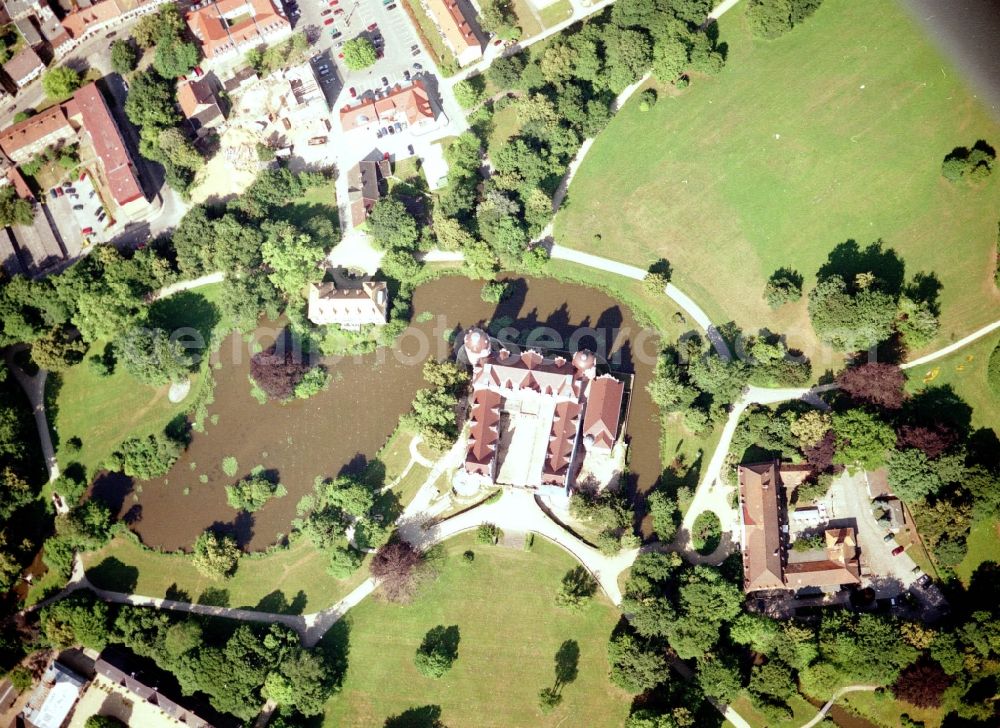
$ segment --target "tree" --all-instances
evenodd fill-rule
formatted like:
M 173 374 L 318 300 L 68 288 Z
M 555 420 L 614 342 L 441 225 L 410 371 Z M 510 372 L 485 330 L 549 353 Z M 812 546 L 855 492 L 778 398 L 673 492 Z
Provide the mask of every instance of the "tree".
M 346 579 L 360 568 L 364 558 L 364 554 L 349 546 L 335 546 L 330 551 L 330 556 L 327 568 L 327 573 L 337 579 Z
M 269 673 L 264 683 L 263 695 L 283 706 L 295 709 L 299 713 L 306 716 L 321 715 L 325 703 L 331 691 L 331 675 L 326 663 L 317 653 L 302 649 L 293 649 L 292 654 L 281 661 L 277 671 Z
M 143 383 L 154 386 L 183 381 L 188 377 L 193 361 L 179 340 L 171 339 L 164 330 L 139 327 L 125 333 L 115 344 L 119 361 L 130 374 Z
M 646 89 L 639 95 L 639 109 L 643 112 L 648 112 L 655 106 L 657 99 L 656 92 L 652 89 Z M 650 276 L 647 273 L 647 278 Z
M 125 474 L 142 480 L 146 480 L 167 473 L 181 452 L 181 445 L 164 434 L 152 434 L 145 437 L 135 437 L 125 440 L 119 447 L 115 454 L 116 462 L 111 464 L 121 467 Z
M 893 410 L 901 409 L 907 395 L 905 390 L 906 376 L 902 369 L 896 365 L 877 362 L 870 362 L 858 366 L 845 369 L 837 377 L 836 381 L 839 387 L 859 403 L 869 404 Z
M 479 104 L 485 96 L 484 89 L 484 84 L 481 76 L 477 76 L 470 79 L 465 79 L 457 83 L 453 86 L 453 90 L 456 100 L 463 109 L 471 109 Z
M 672 269 L 668 261 L 661 259 L 650 266 L 643 280 L 644 287 L 651 293 L 655 295 L 662 295 L 672 276 Z
M 562 694 L 554 688 L 550 687 L 545 687 L 539 691 L 539 709 L 545 714 L 549 713 L 562 702 Z
M 208 578 L 219 579 L 229 578 L 236 569 L 240 555 L 240 550 L 236 541 L 232 536 L 218 534 L 213 531 L 209 530 L 202 533 L 195 542 L 192 563 L 199 572 Z
M 281 497 L 287 494 L 286 488 L 279 483 L 274 482 L 263 474 L 262 469 L 257 469 L 250 476 L 225 487 L 227 500 L 230 506 L 236 509 L 251 513 L 255 512 L 264 506 L 270 499 Z
M 375 497 L 370 489 L 362 482 L 353 477 L 345 475 L 324 484 L 322 497 L 325 503 L 335 506 L 350 515 L 360 519 L 369 513 L 375 504 Z
M 765 287 L 764 297 L 769 306 L 775 309 L 786 303 L 794 302 L 800 299 L 802 295 L 803 276 L 790 268 L 781 268 L 774 272 L 769 278 Z
M 264 261 L 270 268 L 269 277 L 274 286 L 291 297 L 304 297 L 304 290 L 307 284 L 322 280 L 323 271 L 319 264 L 325 255 L 322 247 L 316 244 L 310 236 L 301 234 L 291 225 L 279 225 L 273 228 L 261 250 Z
M 509 295 L 509 284 L 504 281 L 489 281 L 483 285 L 481 293 L 481 298 L 488 303 L 498 304 Z
M 522 55 L 518 54 L 507 57 L 499 57 L 490 65 L 485 74 L 487 79 L 497 88 L 506 90 L 516 88 L 519 84 L 525 65 Z
M 664 657 L 659 650 L 652 649 L 638 638 L 626 632 L 621 632 L 610 639 L 608 647 L 608 658 L 611 670 L 610 675 L 612 682 L 623 689 L 633 693 L 639 693 L 647 691 L 659 684 L 667 677 L 668 668 Z
M 376 580 L 384 597 L 391 602 L 406 603 L 413 597 L 419 583 L 424 562 L 422 554 L 407 542 L 396 539 L 384 545 L 376 552 L 369 566 L 372 577 Z
M 556 602 L 558 606 L 577 611 L 587 604 L 596 592 L 598 586 L 597 582 L 586 568 L 582 566 L 577 566 L 566 573 L 562 579 L 560 589 L 556 596 Z
M 250 363 L 250 377 L 268 396 L 280 400 L 287 400 L 294 396 L 295 388 L 311 368 L 308 362 L 304 360 L 304 355 L 293 346 L 289 345 L 280 346 L 276 344 L 252 357 Z
M 647 502 L 654 532 L 662 543 L 669 543 L 676 536 L 678 507 L 675 499 L 670 497 L 667 493 L 661 490 L 656 490 L 649 497 Z
M 446 627 L 439 625 L 428 631 L 421 644 L 416 651 L 414 661 L 417 670 L 426 677 L 433 678 L 440 678 L 451 668 L 458 655 L 458 646 L 460 638 L 459 628 L 456 626 Z
M 161 127 L 174 126 L 181 120 L 175 106 L 175 92 L 171 83 L 150 69 L 135 74 L 131 80 L 124 108 L 126 115 L 133 124 L 140 127 L 152 126 Z
M 836 437 L 836 453 L 834 457 L 834 463 L 852 466 L 858 466 L 867 470 L 873 470 L 885 464 L 888 453 L 894 448 L 896 438 L 891 426 L 865 410 L 853 409 L 846 412 L 834 414 L 832 427 Z
M 81 362 L 88 348 L 85 342 L 68 328 L 64 326 L 52 329 L 32 344 L 31 351 L 31 356 L 34 362 L 42 369 L 53 371 L 62 371 Z
M 68 97 L 81 86 L 81 75 L 72 68 L 61 66 L 50 69 L 43 75 L 42 82 L 43 88 L 47 96 L 54 99 L 62 99 Z
M 106 647 L 109 631 L 109 609 L 107 604 L 101 601 L 97 601 L 89 590 L 79 590 L 43 609 L 40 616 L 40 625 L 47 641 L 58 649 L 64 649 L 77 644 L 99 651 Z
M 20 199 L 12 185 L 6 185 L 0 189 L 0 226 L 6 227 L 14 225 L 27 226 L 32 224 L 34 219 L 34 210 L 31 204 L 24 199 Z
M 138 59 L 136 51 L 132 43 L 124 39 L 117 39 L 111 43 L 111 62 L 113 70 L 123 76 L 136 69 Z
M 415 248 L 419 236 L 415 219 L 407 211 L 402 202 L 392 198 L 384 198 L 375 205 L 369 215 L 367 222 L 374 241 L 380 248 L 387 251 L 398 250 L 411 250 Z
M 941 704 L 944 693 L 952 683 L 951 679 L 937 663 L 929 660 L 921 660 L 902 671 L 896 681 L 891 688 L 894 696 L 898 699 L 920 708 L 938 708 Z
M 350 70 L 360 70 L 374 65 L 377 59 L 377 53 L 374 45 L 367 37 L 358 37 L 346 41 L 342 48 L 345 63 Z
M 521 35 L 521 29 L 517 25 L 517 18 L 508 0 L 485 0 L 480 5 L 479 25 L 486 32 L 494 35 L 503 40 L 510 41 L 517 40 Z
M 684 71 L 688 63 L 688 54 L 686 48 L 679 38 L 668 36 L 657 40 L 653 49 L 653 72 L 657 79 L 665 83 L 674 82 Z
M 899 311 L 895 326 L 907 347 L 911 349 L 919 348 L 929 343 L 937 334 L 939 327 L 939 322 L 929 303 L 925 301 L 916 301 L 905 295 L 900 297 L 899 304 Z
M 178 127 L 172 127 L 159 131 L 157 138 L 157 145 L 161 153 L 175 166 L 194 171 L 201 169 L 204 165 L 204 160 L 202 156 Z
M 707 653 L 698 659 L 697 670 L 697 681 L 705 695 L 709 697 L 724 703 L 730 703 L 737 698 L 742 689 L 742 680 L 739 666 L 736 661 L 726 654 L 715 655 L 711 653 Z
M 84 728 L 127 728 L 127 724 L 115 717 L 111 716 L 97 715 L 96 714 L 87 718 L 84 724 Z
M 964 456 L 960 454 L 944 455 L 932 460 L 921 449 L 908 448 L 894 451 L 888 456 L 888 479 L 894 493 L 903 500 L 910 504 L 937 494 L 947 485 L 962 480 L 965 474 Z
M 157 72 L 166 79 L 173 79 L 187 74 L 198 64 L 199 52 L 197 46 L 183 39 L 179 33 L 165 31 L 159 36 L 156 46 L 153 65 Z
M 896 313 L 896 302 L 892 296 L 879 290 L 873 285 L 852 292 L 840 275 L 832 275 L 818 283 L 810 293 L 808 308 L 813 327 L 822 340 L 843 351 L 867 350 L 888 339 L 892 332 Z
M 964 147 L 956 147 L 945 157 L 942 163 L 942 175 L 951 182 L 957 182 L 963 179 L 976 181 L 984 179 L 989 176 L 992 171 L 996 156 L 994 149 L 985 140 L 978 140 L 971 149 Z

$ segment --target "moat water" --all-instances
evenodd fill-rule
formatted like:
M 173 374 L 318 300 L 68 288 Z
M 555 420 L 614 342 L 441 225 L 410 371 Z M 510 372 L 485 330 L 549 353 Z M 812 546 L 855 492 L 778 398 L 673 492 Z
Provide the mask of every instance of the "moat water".
M 250 394 L 248 345 L 238 334 L 228 337 L 216 355 L 222 367 L 214 370 L 215 394 L 203 432 L 194 432 L 189 446 L 166 477 L 135 484 L 120 474 L 106 475 L 95 484 L 95 491 L 112 501 L 147 545 L 168 550 L 185 549 L 209 526 L 233 533 L 247 550 L 262 550 L 290 531 L 298 500 L 313 489 L 314 478 L 361 471 L 385 443 L 420 388 L 427 386 L 422 377 L 422 362 L 431 357 L 442 359 L 454 353 L 444 334 L 474 325 L 504 325 L 524 337 L 533 333 L 539 345 L 565 349 L 590 348 L 604 354 L 613 370 L 635 374 L 628 418 L 629 468 L 627 488 L 641 494 L 653 487 L 660 473 L 658 412 L 646 391 L 659 343 L 654 333 L 642 330 L 627 307 L 597 290 L 547 279 L 513 278 L 513 296 L 496 306 L 480 300 L 482 283 L 461 277 L 447 277 L 421 285 L 414 294 L 412 326 L 393 347 L 361 356 L 325 360 L 334 379 L 329 389 L 307 400 L 260 405 Z M 259 465 L 275 473 L 289 493 L 253 514 L 239 513 L 227 504 L 224 487 Z M 240 467 L 235 478 L 224 475 L 220 465 L 227 456 L 235 457 Z M 258 333 L 261 346 L 272 344 L 278 330 L 263 329 Z

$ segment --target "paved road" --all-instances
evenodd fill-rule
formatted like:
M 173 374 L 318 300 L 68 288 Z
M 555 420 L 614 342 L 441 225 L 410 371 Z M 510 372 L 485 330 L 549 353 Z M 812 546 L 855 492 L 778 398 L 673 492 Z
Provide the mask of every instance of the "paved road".
M 60 472 L 50 432 L 44 405 L 45 384 L 47 376 L 47 370 L 41 369 L 33 376 L 29 376 L 15 363 L 14 356 L 18 351 L 27 350 L 27 345 L 19 344 L 7 348 L 5 355 L 8 368 L 23 389 L 31 407 L 43 456 L 45 460 L 50 482 L 59 477 Z
M 1000 329 L 1000 319 L 981 328 L 956 342 L 943 348 L 914 360 L 901 365 L 901 368 L 907 369 L 922 365 L 946 356 L 983 337 L 996 330 Z

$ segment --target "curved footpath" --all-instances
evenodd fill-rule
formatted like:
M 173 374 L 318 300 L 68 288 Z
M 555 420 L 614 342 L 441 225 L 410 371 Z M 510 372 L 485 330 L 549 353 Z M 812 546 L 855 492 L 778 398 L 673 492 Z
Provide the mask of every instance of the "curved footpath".
M 800 728 L 811 728 L 821 722 L 827 713 L 838 699 L 844 695 L 852 692 L 873 691 L 878 688 L 874 686 L 862 685 L 846 686 L 836 691 L 830 699 L 811 720 L 801 726 Z
M 981 328 L 956 342 L 943 348 L 914 360 L 901 365 L 901 369 L 907 369 L 922 365 L 946 356 L 958 350 L 1000 328 L 1000 319 Z

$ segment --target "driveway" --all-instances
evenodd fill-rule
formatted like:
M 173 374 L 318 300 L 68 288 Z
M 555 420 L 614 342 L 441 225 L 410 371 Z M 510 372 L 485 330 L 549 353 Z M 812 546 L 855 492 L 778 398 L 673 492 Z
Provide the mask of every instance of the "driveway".
M 872 512 L 871 501 L 867 491 L 864 470 L 850 476 L 846 471 L 835 480 L 828 495 L 830 506 L 830 518 L 833 522 L 854 521 L 856 525 L 858 542 L 861 553 L 862 572 L 870 574 L 862 579 L 863 583 L 874 588 L 879 598 L 897 596 L 908 588 L 922 574 L 913 572 L 916 564 L 906 551 L 894 557 L 891 552 L 898 545 L 895 539 L 886 542 L 887 529 L 880 525 Z

